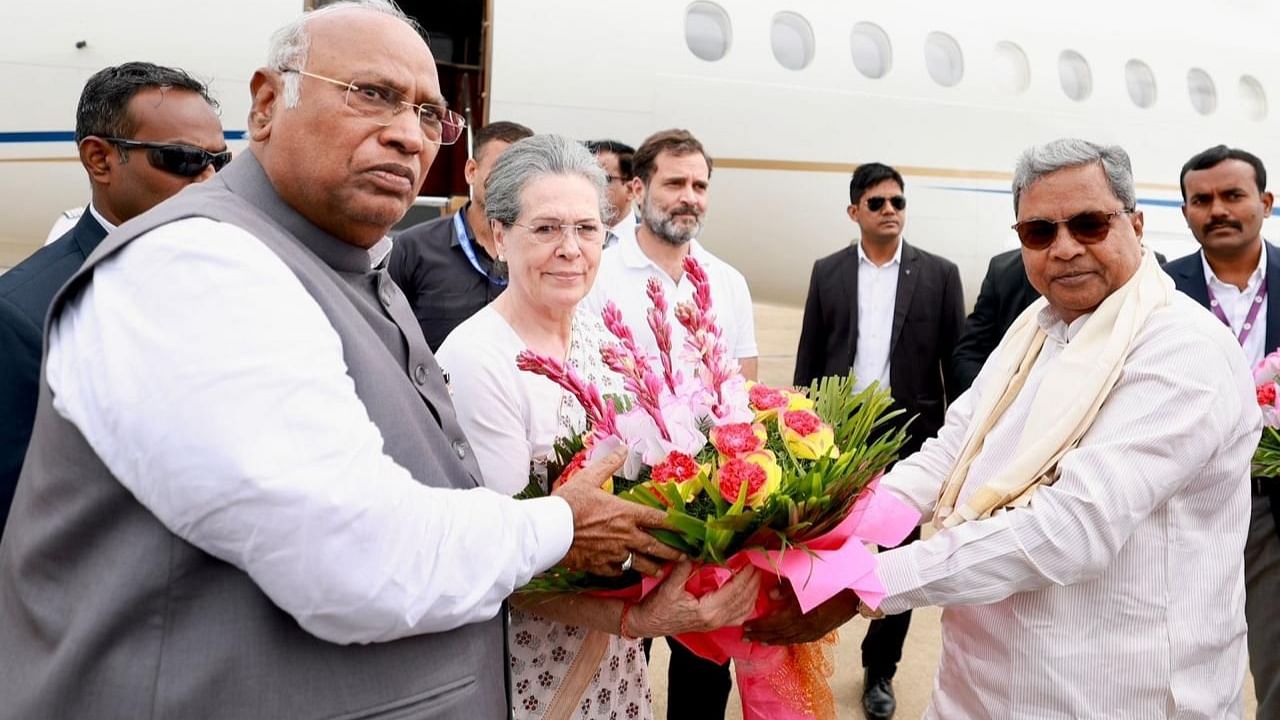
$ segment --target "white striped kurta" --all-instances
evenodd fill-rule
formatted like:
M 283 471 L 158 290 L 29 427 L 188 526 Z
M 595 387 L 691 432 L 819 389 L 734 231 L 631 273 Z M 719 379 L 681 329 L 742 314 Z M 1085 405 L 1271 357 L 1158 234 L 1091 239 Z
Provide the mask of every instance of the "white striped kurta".
M 1038 489 L 1029 506 L 935 533 L 930 539 L 880 554 L 879 574 L 889 593 L 881 607 L 890 614 L 925 605 L 943 606 L 943 652 L 926 718 L 1126 718 L 1240 718 L 1242 713 L 1242 682 L 1246 661 L 1242 552 L 1250 514 L 1249 463 L 1262 427 L 1248 364 L 1237 342 L 1216 318 L 1179 293 L 1171 305 L 1154 312 L 1133 344 L 1118 382 L 1078 447 L 1063 457 L 1056 484 Z M 958 456 L 980 392 L 997 392 L 986 369 L 948 411 L 944 428 L 916 454 L 898 464 L 882 483 L 930 516 L 943 481 Z M 1067 326 L 1046 309 L 1038 320 L 1050 335 L 1020 395 L 988 435 L 961 493 L 961 501 L 1013 457 L 1036 388 L 1087 317 Z

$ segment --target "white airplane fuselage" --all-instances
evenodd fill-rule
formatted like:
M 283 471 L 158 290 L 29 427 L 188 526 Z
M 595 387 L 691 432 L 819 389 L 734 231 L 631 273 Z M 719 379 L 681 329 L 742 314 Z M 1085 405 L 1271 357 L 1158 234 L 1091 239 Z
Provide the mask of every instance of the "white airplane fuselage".
M 1132 158 L 1149 244 L 1173 258 L 1196 248 L 1180 212 L 1179 169 L 1190 155 L 1218 143 L 1249 149 L 1280 172 L 1280 141 L 1273 104 L 1280 96 L 1280 68 L 1273 40 L 1280 13 L 1257 0 L 1228 0 L 1214 4 L 1082 2 L 1042 5 L 1003 0 L 862 4 L 821 0 L 791 0 L 783 7 L 747 0 L 622 2 L 594 0 L 490 0 L 487 116 L 584 139 L 611 138 L 637 145 L 653 130 L 683 126 L 698 136 L 716 160 L 703 244 L 746 274 L 755 300 L 801 304 L 813 261 L 856 240 L 856 228 L 846 215 L 849 175 L 856 164 L 875 160 L 896 166 L 906 177 L 907 241 L 957 262 L 971 302 L 991 255 L 1016 246 L 1010 183 L 1014 162 L 1025 147 L 1067 135 L 1122 145 Z M 301 0 L 228 0 L 215 4 L 137 0 L 119 4 L 54 0 L 24 6 L 23 17 L 0 26 L 0 87 L 8 101 L 0 110 L 0 184 L 6 222 L 0 230 L 0 267 L 13 264 L 39 246 L 60 211 L 86 203 L 89 186 L 70 141 L 79 91 L 88 75 L 106 65 L 137 59 L 182 67 L 211 83 L 233 150 L 242 151 L 249 76 L 264 61 L 268 33 L 301 10 Z M 705 42 L 706 18 L 718 9 L 727 22 L 719 59 L 703 60 L 691 51 L 687 30 Z M 855 65 L 854 42 L 867 60 L 867 25 L 883 34 L 888 53 L 878 58 L 882 77 L 869 77 Z M 1149 84 L 1135 88 L 1128 69 L 1135 61 L 1149 68 Z M 958 81 L 949 87 L 934 80 L 931 69 Z M 1063 84 L 1077 92 L 1088 82 L 1082 100 L 1069 98 Z M 1274 217 L 1263 230 L 1280 240 Z M 1214 84 L 1210 96 L 1198 71 Z

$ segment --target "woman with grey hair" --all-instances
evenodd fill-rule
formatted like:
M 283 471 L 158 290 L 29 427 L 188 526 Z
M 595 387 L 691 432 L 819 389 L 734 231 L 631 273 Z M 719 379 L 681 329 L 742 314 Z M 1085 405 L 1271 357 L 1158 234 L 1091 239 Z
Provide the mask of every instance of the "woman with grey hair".
M 594 280 L 604 242 L 605 177 L 592 155 L 578 142 L 554 135 L 539 135 L 516 142 L 500 156 L 486 183 L 487 210 L 499 258 L 509 264 L 509 286 L 497 300 L 457 327 L 442 344 L 437 358 L 449 373 L 459 419 L 477 457 L 486 487 L 513 495 L 527 486 L 532 464 L 546 463 L 555 440 L 585 430 L 585 414 L 575 400 L 550 380 L 517 370 L 515 356 L 526 348 L 567 363 L 604 393 L 622 394 L 621 380 L 603 366 L 599 350 L 608 341 L 601 321 L 578 309 Z M 754 571 L 741 573 L 717 592 L 697 600 L 683 589 L 691 567 L 683 562 L 647 598 L 633 605 L 620 600 L 584 596 L 514 597 L 509 640 L 515 717 L 534 719 L 633 720 L 652 717 L 645 661 L 638 638 L 665 636 L 740 624 L 753 609 L 759 583 Z

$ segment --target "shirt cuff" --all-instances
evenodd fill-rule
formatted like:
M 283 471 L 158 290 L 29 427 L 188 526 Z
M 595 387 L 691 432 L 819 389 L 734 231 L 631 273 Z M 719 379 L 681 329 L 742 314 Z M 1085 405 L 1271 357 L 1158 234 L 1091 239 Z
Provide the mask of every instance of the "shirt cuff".
M 888 615 L 898 614 L 919 607 L 930 605 L 919 571 L 915 564 L 914 554 L 910 552 L 911 548 L 908 546 L 878 553 L 876 573 L 885 589 L 886 596 L 879 605 L 877 609 Z
M 574 526 L 572 510 L 567 502 L 558 496 L 521 500 L 518 504 L 527 510 L 533 533 L 537 541 L 536 545 L 534 574 L 540 573 L 556 565 L 568 552 L 572 543 Z

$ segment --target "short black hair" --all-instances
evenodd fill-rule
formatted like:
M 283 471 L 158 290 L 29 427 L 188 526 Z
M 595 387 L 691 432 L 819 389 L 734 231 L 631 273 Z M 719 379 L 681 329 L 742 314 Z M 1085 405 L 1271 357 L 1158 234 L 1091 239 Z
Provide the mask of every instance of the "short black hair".
M 634 177 L 633 170 L 633 160 L 635 152 L 634 148 L 619 141 L 608 139 L 587 141 L 585 144 L 588 150 L 594 155 L 598 155 L 602 153 L 612 153 L 618 158 L 619 170 L 624 181 L 629 181 Z
M 661 152 L 668 152 L 676 156 L 683 156 L 695 153 L 700 153 L 707 165 L 709 177 L 712 169 L 712 160 L 701 143 L 688 130 L 674 128 L 656 132 L 645 139 L 633 157 L 633 174 L 642 180 L 646 187 L 656 169 L 656 161 Z
M 1183 202 L 1187 200 L 1185 181 L 1186 175 L 1192 171 L 1209 169 L 1229 159 L 1240 160 L 1246 162 L 1252 166 L 1255 172 L 1255 181 L 1260 194 L 1266 191 L 1266 170 L 1260 158 L 1244 150 L 1220 144 L 1202 151 L 1191 158 L 1182 168 L 1180 176 L 1180 185 Z
M 499 141 L 511 144 L 523 139 L 531 137 L 535 134 L 533 130 L 521 124 L 509 121 L 495 121 L 475 130 L 473 137 L 473 157 L 479 157 L 483 148 L 491 142 Z
M 83 88 L 77 107 L 75 138 L 77 144 L 89 136 L 131 138 L 136 129 L 134 122 L 127 111 L 129 102 L 138 92 L 152 88 L 176 88 L 198 93 L 214 110 L 220 106 L 209 94 L 208 86 L 181 69 L 156 65 L 152 63 L 135 61 L 104 68 L 90 77 Z
M 905 185 L 902 175 L 892 167 L 878 162 L 863 163 L 857 167 L 852 175 L 849 187 L 850 205 L 859 205 L 862 196 L 870 188 L 886 180 L 894 180 L 905 192 Z

